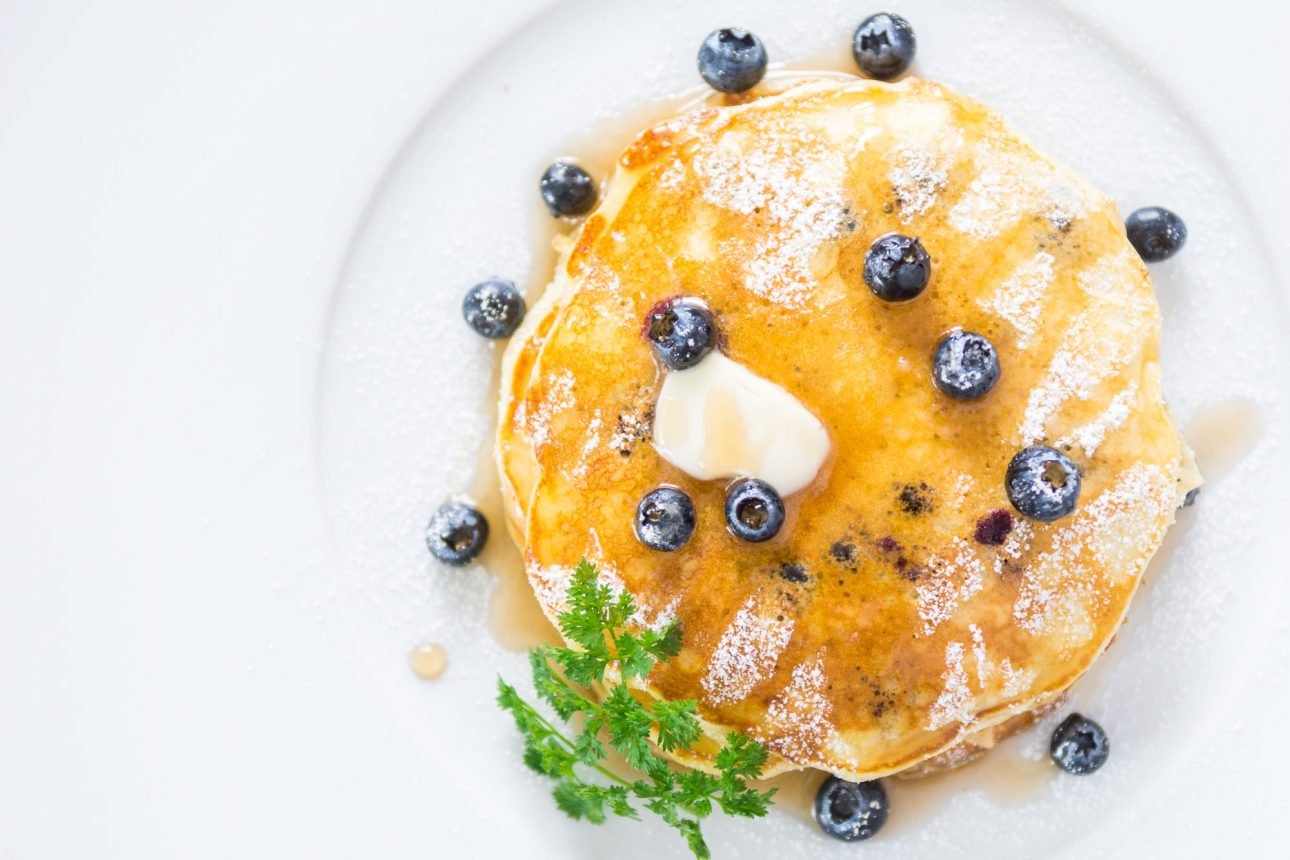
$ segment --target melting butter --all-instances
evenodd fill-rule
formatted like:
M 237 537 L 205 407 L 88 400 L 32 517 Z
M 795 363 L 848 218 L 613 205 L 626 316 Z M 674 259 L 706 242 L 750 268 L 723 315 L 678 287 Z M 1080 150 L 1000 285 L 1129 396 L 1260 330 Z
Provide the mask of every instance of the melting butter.
M 831 449 L 828 434 L 821 422 L 789 392 L 716 351 L 689 370 L 669 372 L 664 380 L 656 408 L 653 445 L 665 459 L 693 477 L 702 480 L 753 476 L 768 483 L 785 497 L 807 486 L 819 471 Z

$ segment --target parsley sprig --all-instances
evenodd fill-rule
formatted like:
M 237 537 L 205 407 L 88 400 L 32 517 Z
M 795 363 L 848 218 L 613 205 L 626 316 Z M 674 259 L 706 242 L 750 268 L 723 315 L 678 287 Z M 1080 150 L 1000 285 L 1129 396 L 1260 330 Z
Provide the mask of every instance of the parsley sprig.
M 675 620 L 660 632 L 646 627 L 634 633 L 624 628 L 636 611 L 633 596 L 624 589 L 616 595 L 598 580 L 596 567 L 584 559 L 576 569 L 567 593 L 568 611 L 558 616 L 560 630 L 576 647 L 541 646 L 529 652 L 536 695 L 564 722 L 580 714 L 582 730 L 569 733 L 554 724 L 504 680 L 499 678 L 498 705 L 511 713 L 524 740 L 524 761 L 530 768 L 556 781 L 553 794 L 557 807 L 573 818 L 602 824 L 610 813 L 639 821 L 635 800 L 682 834 L 696 858 L 710 858 L 699 822 L 717 809 L 731 816 L 758 817 L 765 815 L 776 790 L 758 791 L 745 782 L 759 778 L 768 756 L 764 747 L 738 732 L 729 732 L 714 761 L 719 776 L 669 765 L 654 749 L 687 751 L 702 737 L 695 700 L 640 702 L 627 687 L 631 678 L 645 678 L 657 663 L 666 661 L 680 653 L 682 630 Z M 606 752 L 603 737 L 640 776 L 629 781 L 602 765 Z M 606 671 L 616 664 L 619 680 L 598 698 L 588 688 L 605 685 Z

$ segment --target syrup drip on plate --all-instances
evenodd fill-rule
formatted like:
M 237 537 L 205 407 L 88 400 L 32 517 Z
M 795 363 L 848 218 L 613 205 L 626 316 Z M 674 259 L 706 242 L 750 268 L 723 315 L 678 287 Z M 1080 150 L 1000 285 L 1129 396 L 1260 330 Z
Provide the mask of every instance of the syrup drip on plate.
M 491 530 L 490 538 L 477 563 L 494 576 L 495 584 L 489 607 L 489 628 L 495 640 L 507 650 L 520 651 L 542 644 L 555 644 L 561 642 L 558 633 L 544 615 L 528 582 L 521 553 L 507 532 L 505 512 L 493 447 L 496 421 L 495 416 L 478 457 L 473 483 L 467 495 L 473 505 L 482 512 L 489 522 Z M 501 345 L 493 345 L 495 364 L 489 391 L 496 391 L 500 383 L 500 367 Z
M 432 643 L 423 643 L 413 648 L 409 654 L 409 665 L 413 673 L 421 680 L 430 681 L 440 678 L 447 666 L 447 653 L 442 646 Z
M 1250 399 L 1236 397 L 1208 404 L 1198 409 L 1187 426 L 1184 436 L 1196 452 L 1197 464 L 1207 481 L 1216 482 L 1225 476 L 1253 450 L 1263 435 L 1266 423 L 1262 409 Z
M 891 811 L 884 835 L 917 829 L 951 803 L 955 796 L 979 790 L 997 807 L 1019 807 L 1027 804 L 1044 791 L 1061 772 L 1048 758 L 1025 758 L 1018 749 L 1032 730 L 1028 730 L 1017 737 L 1003 742 L 978 759 L 956 769 L 918 779 L 887 779 L 884 783 L 890 798 Z

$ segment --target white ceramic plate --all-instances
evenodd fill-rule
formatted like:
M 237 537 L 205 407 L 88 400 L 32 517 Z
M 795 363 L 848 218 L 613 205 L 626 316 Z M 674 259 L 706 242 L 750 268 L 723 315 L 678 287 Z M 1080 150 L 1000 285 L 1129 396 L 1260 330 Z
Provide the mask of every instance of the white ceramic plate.
M 492 581 L 484 570 L 448 571 L 429 562 L 420 538 L 427 514 L 447 496 L 467 490 L 489 423 L 491 354 L 458 319 L 460 293 L 485 274 L 541 281 L 535 175 L 557 153 L 603 159 L 635 106 L 694 85 L 693 52 L 709 29 L 736 22 L 759 33 L 777 61 L 838 63 L 862 10 L 849 3 L 603 3 L 390 4 L 377 12 L 358 2 L 223 4 L 185 11 L 140 1 L 112 10 L 18 9 L 0 37 L 0 189 L 2 403 L 0 495 L 0 857 L 684 856 L 679 841 L 655 825 L 574 825 L 555 812 L 540 781 L 520 768 L 513 732 L 491 702 L 495 674 L 524 679 L 523 659 L 489 634 Z M 1177 259 L 1152 269 L 1165 316 L 1166 390 L 1213 483 L 1175 529 L 1111 654 L 1076 690 L 1073 704 L 1106 724 L 1115 746 L 1111 765 L 1089 779 L 1034 777 L 1043 730 L 1012 741 L 997 760 L 930 789 L 898 790 L 888 830 L 865 846 L 833 845 L 792 814 L 707 827 L 716 856 L 1031 857 L 1201 853 L 1239 842 L 1253 856 L 1280 855 L 1277 814 L 1290 800 L 1278 712 L 1288 706 L 1285 564 L 1276 550 L 1287 516 L 1287 318 L 1274 250 L 1284 250 L 1286 168 L 1268 157 L 1288 146 L 1286 109 L 1272 95 L 1288 66 L 1275 52 L 1276 12 L 1221 13 L 1172 4 L 1060 6 L 902 2 L 920 37 L 917 71 L 981 99 L 1130 208 L 1160 202 L 1185 214 L 1192 238 Z M 407 671 L 407 650 L 424 639 L 444 643 L 451 662 L 440 681 L 420 683 Z

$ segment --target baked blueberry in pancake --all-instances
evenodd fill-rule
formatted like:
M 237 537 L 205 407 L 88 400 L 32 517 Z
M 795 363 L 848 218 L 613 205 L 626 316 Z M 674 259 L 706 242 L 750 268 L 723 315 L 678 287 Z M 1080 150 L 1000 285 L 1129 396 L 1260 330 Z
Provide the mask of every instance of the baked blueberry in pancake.
M 598 205 L 569 240 L 550 284 L 506 350 L 497 448 L 511 533 L 524 549 L 529 579 L 547 615 L 560 613 L 569 574 L 584 555 L 599 565 L 603 579 L 635 594 L 643 625 L 682 621 L 685 649 L 638 684 L 643 695 L 697 700 L 705 729 L 715 738 L 734 728 L 762 741 L 773 753 L 766 774 L 814 766 L 853 782 L 960 761 L 1057 699 L 1107 647 L 1179 504 L 1200 480 L 1162 399 L 1158 358 L 1160 317 L 1148 274 L 1111 199 L 1033 148 L 987 108 L 926 80 L 881 81 L 820 78 L 696 109 L 643 132 L 620 156 Z M 637 525 L 643 499 L 668 487 L 690 501 L 674 532 Z M 700 745 L 682 760 L 704 768 L 710 748 Z

